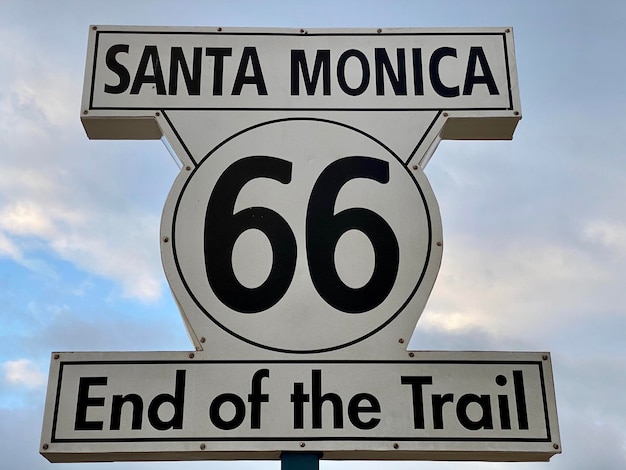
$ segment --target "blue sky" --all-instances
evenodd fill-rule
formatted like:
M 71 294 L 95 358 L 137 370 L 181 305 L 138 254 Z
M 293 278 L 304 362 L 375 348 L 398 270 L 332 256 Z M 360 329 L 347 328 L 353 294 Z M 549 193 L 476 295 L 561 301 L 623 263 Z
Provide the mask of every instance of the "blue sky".
M 4 469 L 43 469 L 51 466 L 38 452 L 47 370 L 51 351 L 186 350 L 192 347 L 167 285 L 160 263 L 158 232 L 162 206 L 178 170 L 161 141 L 89 141 L 78 119 L 89 24 L 273 27 L 428 27 L 513 26 L 523 115 L 512 142 L 442 142 L 426 170 L 441 209 L 445 243 L 442 267 L 434 290 L 411 343 L 417 349 L 466 350 L 546 350 L 552 352 L 563 452 L 547 464 L 421 463 L 380 464 L 322 462 L 321 468 L 536 469 L 612 469 L 626 467 L 626 407 L 622 404 L 626 378 L 624 283 L 626 279 L 626 171 L 625 62 L 622 52 L 626 7 L 617 1 L 473 1 L 301 1 L 175 1 L 41 2 L 4 0 L 0 20 L 0 451 Z M 55 468 L 174 469 L 182 464 L 55 464 Z M 185 463 L 185 468 L 278 468 L 278 462 Z

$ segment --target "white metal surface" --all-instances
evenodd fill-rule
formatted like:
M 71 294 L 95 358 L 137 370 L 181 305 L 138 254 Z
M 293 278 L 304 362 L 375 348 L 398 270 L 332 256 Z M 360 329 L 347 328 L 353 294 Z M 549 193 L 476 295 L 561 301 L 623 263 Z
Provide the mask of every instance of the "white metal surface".
M 427 31 L 413 30 L 388 30 L 383 34 L 371 30 L 310 31 L 305 34 L 295 30 L 219 31 L 208 29 L 181 29 L 161 31 L 156 28 L 117 28 L 114 32 L 98 26 L 90 104 L 92 109 L 137 109 L 148 108 L 171 109 L 311 109 L 338 108 L 360 110 L 365 108 L 424 109 L 458 108 L 463 109 L 512 109 L 509 78 L 505 65 L 508 59 L 503 29 Z M 183 76 L 187 69 L 191 72 L 188 80 Z M 315 66 L 320 66 L 320 75 L 315 73 Z M 312 79 L 307 85 L 306 75 Z
M 443 243 L 438 205 L 422 169 L 442 139 L 510 139 L 521 116 L 511 28 L 294 30 L 93 26 L 90 34 L 81 119 L 90 138 L 158 138 L 163 133 L 180 159 L 183 167 L 167 199 L 161 226 L 162 256 L 166 275 L 196 348 L 221 358 L 272 357 L 277 354 L 338 354 L 333 357 L 393 358 L 403 354 L 397 339 L 410 335 L 427 301 L 440 265 Z
M 386 329 L 385 340 L 388 344 L 412 330 L 432 288 L 442 253 L 441 225 L 436 200 L 422 171 L 408 169 L 401 158 L 370 134 L 340 122 L 316 118 L 295 117 L 260 123 L 218 144 L 189 171 L 182 171 L 170 192 L 162 218 L 162 251 L 165 270 L 174 294 L 196 336 L 212 340 L 200 345 L 217 357 L 233 354 L 233 348 L 219 344 L 223 335 L 245 342 L 238 349 L 251 346 L 270 352 L 295 353 L 333 352 L 363 341 L 370 355 L 381 357 L 381 348 L 369 345 L 369 339 Z M 280 182 L 255 167 L 254 158 L 283 167 L 290 178 Z M 261 302 L 263 288 L 267 288 L 268 303 L 250 312 L 235 302 L 248 295 L 252 302 Z M 221 297 L 219 283 L 231 268 L 235 276 L 227 286 L 238 291 L 230 300 L 226 291 Z M 272 270 L 286 270 L 284 292 L 270 279 Z M 278 230 L 293 241 L 291 253 L 281 253 Z M 387 178 L 377 181 L 363 172 L 369 162 Z M 279 228 L 255 222 L 254 216 L 283 220 Z M 246 184 L 234 186 L 229 176 L 237 167 Z M 368 292 L 378 296 L 364 306 L 358 306 Z M 316 268 L 315 261 L 328 255 L 331 262 Z M 373 220 L 388 227 L 387 231 L 367 225 Z M 354 211 L 360 212 L 364 220 L 347 220 Z M 339 184 L 332 181 L 339 171 L 345 176 Z M 215 269 L 217 280 L 208 278 L 207 269 Z M 390 261 L 392 245 L 397 249 L 396 259 Z M 220 196 L 230 204 L 221 211 Z M 252 215 L 238 226 L 247 209 Z M 221 263 L 215 258 L 228 251 Z M 328 290 L 321 285 L 330 277 Z M 378 289 L 375 283 L 390 283 Z M 377 270 L 385 273 L 373 279 Z
M 251 459 L 278 459 L 281 451 L 322 452 L 325 459 L 399 459 L 520 461 L 547 460 L 560 450 L 550 359 L 545 353 L 422 352 L 394 361 L 325 361 L 321 360 L 251 361 L 218 361 L 171 352 L 167 353 L 62 353 L 52 362 L 41 452 L 50 461 Z
M 471 131 L 467 132 L 467 123 L 449 126 L 443 138 L 510 139 L 521 113 L 511 28 L 359 29 L 268 29 L 134 27 L 130 26 L 91 26 L 82 109 L 83 123 L 90 138 L 158 138 L 160 131 L 152 119 L 154 110 L 290 111 L 315 112 L 346 110 L 359 112 L 449 110 L 451 118 L 472 117 Z M 128 121 L 139 117 L 147 119 L 141 124 Z
M 165 274 L 197 351 L 152 353 L 57 353 L 52 360 L 40 452 L 52 462 L 139 460 L 277 459 L 283 451 L 322 452 L 327 459 L 540 461 L 561 452 L 549 355 L 544 353 L 406 352 L 406 347 L 436 279 L 444 243 L 437 203 L 423 170 L 441 139 L 510 139 L 521 115 L 511 28 L 311 30 L 91 26 L 81 118 L 90 139 L 166 139 L 183 165 L 164 206 L 160 237 Z

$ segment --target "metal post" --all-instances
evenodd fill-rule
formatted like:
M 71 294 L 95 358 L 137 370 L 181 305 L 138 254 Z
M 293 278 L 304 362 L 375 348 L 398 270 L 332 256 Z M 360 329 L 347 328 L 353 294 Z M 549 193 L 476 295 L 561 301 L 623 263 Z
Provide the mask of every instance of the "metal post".
M 322 454 L 316 453 L 295 452 L 295 453 L 286 452 L 281 453 L 281 470 L 319 470 L 319 461 Z

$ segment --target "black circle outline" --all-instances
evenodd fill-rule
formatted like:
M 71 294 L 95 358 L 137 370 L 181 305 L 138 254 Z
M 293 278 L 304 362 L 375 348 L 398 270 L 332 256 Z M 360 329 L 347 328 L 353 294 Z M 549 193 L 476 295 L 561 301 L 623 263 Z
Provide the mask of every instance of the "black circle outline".
M 172 218 L 171 243 L 173 257 L 179 277 L 190 297 L 198 308 L 214 323 L 224 331 L 234 337 L 251 345 L 274 352 L 297 354 L 311 354 L 335 351 L 358 343 L 376 334 L 392 322 L 405 308 L 415 295 L 422 283 L 430 263 L 433 239 L 432 230 L 432 222 L 430 212 L 431 208 L 428 203 L 421 186 L 403 161 L 386 145 L 378 139 L 362 130 L 344 123 L 327 119 L 307 117 L 290 117 L 276 119 L 256 124 L 237 132 L 224 140 L 207 153 L 198 163 L 189 175 L 178 194 Z M 198 300 L 190 288 L 181 270 L 176 251 L 176 221 L 181 200 L 188 185 L 196 172 L 208 158 L 229 142 L 245 133 L 264 126 L 289 121 L 313 121 L 336 125 L 356 132 L 368 138 L 380 146 L 396 159 L 411 178 L 419 192 L 425 210 L 428 230 L 428 242 L 424 266 L 415 286 L 407 298 L 397 311 L 379 326 L 363 336 L 339 345 L 319 349 L 293 350 L 265 345 L 249 339 L 233 331 L 214 318 Z

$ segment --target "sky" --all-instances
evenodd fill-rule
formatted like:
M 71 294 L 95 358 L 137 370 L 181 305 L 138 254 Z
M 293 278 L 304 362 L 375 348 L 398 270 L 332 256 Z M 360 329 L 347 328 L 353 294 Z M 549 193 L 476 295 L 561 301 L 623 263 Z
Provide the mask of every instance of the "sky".
M 0 451 L 3 469 L 103 469 L 122 470 L 191 468 L 278 468 L 279 462 L 242 462 L 49 464 L 38 452 L 50 354 L 54 351 L 181 351 L 193 349 L 161 268 L 158 235 L 162 207 L 179 168 L 161 141 L 89 141 L 79 119 L 88 30 L 90 24 L 249 27 L 513 27 L 523 116 L 511 141 L 443 141 L 425 170 L 441 209 L 445 246 L 439 277 L 410 344 L 418 350 L 550 351 L 552 358 L 563 453 L 547 463 L 321 462 L 322 469 L 380 468 L 448 470 L 607 469 L 626 468 L 626 408 L 622 402 L 626 381 L 626 312 L 624 289 L 626 278 L 626 112 L 626 62 L 622 55 L 626 5 L 618 1 L 385 1 L 133 1 L 0 1 L 0 34 Z

